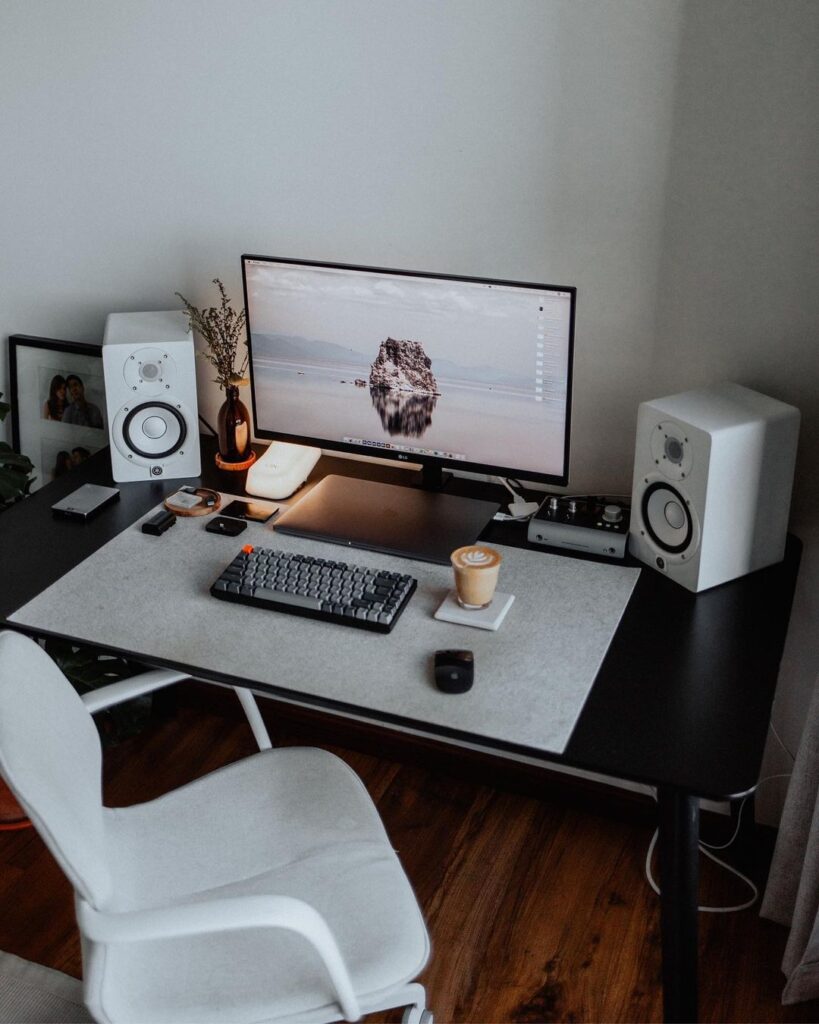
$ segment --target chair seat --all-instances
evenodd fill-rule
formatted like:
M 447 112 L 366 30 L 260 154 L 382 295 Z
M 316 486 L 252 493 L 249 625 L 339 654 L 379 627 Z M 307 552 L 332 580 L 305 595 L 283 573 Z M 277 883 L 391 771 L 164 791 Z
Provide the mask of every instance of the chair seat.
M 424 966 L 429 952 L 427 933 L 410 886 L 365 787 L 342 760 L 315 748 L 284 748 L 253 755 L 149 803 L 104 812 L 117 901 L 101 910 L 124 911 L 243 895 L 274 894 L 306 899 L 323 915 L 334 934 L 362 1004 L 376 1001 L 379 993 L 412 980 Z M 290 931 L 256 929 L 191 938 L 111 945 L 105 948 L 103 1007 L 111 1020 L 151 1022 L 270 1021 L 297 1016 L 315 1020 L 335 1020 L 332 991 L 322 965 L 306 941 Z

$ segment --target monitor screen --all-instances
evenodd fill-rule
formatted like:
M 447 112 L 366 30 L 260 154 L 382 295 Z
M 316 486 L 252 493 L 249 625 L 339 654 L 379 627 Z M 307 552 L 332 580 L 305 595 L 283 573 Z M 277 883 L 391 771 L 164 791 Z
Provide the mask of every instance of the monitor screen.
M 255 426 L 258 437 L 308 443 L 324 448 L 561 484 L 567 484 L 575 288 L 561 287 L 252 256 L 242 257 Z

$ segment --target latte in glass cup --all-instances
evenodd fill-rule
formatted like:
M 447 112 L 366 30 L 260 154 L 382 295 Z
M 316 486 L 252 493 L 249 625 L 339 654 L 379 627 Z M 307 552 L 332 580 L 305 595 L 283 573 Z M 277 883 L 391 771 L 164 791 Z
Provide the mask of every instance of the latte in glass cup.
M 497 583 L 502 557 L 497 551 L 482 545 L 471 545 L 456 549 L 450 556 L 454 572 L 457 598 L 459 604 L 463 609 L 476 610 L 484 608 L 491 604 Z

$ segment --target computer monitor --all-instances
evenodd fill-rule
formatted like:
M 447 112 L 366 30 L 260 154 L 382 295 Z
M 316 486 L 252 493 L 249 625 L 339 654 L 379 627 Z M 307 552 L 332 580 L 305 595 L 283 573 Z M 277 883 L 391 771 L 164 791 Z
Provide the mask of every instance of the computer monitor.
M 250 255 L 242 256 L 255 430 L 260 438 L 305 443 L 326 449 L 422 464 L 426 488 L 439 486 L 443 467 L 564 486 L 568 479 L 575 288 Z

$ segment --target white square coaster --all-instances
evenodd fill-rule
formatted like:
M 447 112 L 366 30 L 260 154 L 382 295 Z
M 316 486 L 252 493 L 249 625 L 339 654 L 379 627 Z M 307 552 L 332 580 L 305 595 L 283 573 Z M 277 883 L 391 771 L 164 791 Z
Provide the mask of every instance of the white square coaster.
M 434 614 L 434 619 L 495 631 L 499 628 L 514 600 L 514 595 L 496 592 L 492 602 L 489 606 L 483 609 L 473 610 L 464 609 L 458 603 L 454 589 L 447 596 Z

